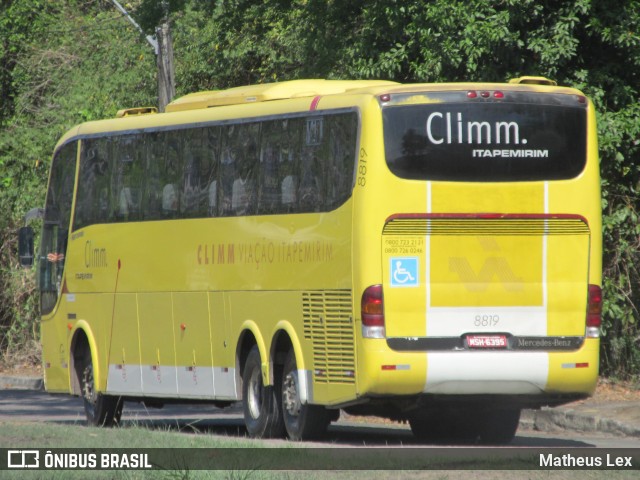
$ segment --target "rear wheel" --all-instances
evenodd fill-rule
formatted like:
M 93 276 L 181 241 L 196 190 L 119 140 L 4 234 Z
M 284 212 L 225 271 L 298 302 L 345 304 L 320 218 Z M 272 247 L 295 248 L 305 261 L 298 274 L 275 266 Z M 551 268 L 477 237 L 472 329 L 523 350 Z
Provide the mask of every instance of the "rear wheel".
M 282 409 L 285 427 L 289 438 L 293 440 L 304 440 L 317 438 L 323 435 L 331 421 L 335 416 L 335 412 L 332 412 L 321 406 L 307 404 L 303 404 L 300 397 L 300 385 L 296 361 L 294 351 L 290 350 L 287 356 L 282 376 Z
M 118 424 L 120 420 L 122 412 L 123 404 L 122 398 L 103 394 L 96 391 L 92 361 L 90 351 L 85 351 L 81 381 L 81 385 L 84 408 L 88 425 L 97 426 L 112 426 Z
M 243 373 L 243 408 L 245 425 L 250 436 L 258 438 L 269 438 L 284 436 L 284 429 L 279 400 L 276 390 L 273 386 L 265 386 L 262 380 L 261 358 L 258 347 L 254 345 L 247 358 Z M 277 385 L 280 379 L 276 374 Z
M 419 412 L 413 415 L 409 420 L 411 429 L 415 437 L 421 440 L 436 443 L 451 443 L 472 444 L 476 442 L 479 434 L 479 425 L 472 412 L 466 409 L 438 409 L 424 412 Z
M 499 445 L 506 444 L 512 441 L 519 425 L 521 410 L 515 408 L 500 410 L 494 410 L 483 412 L 482 419 L 480 426 L 480 442 L 489 445 Z

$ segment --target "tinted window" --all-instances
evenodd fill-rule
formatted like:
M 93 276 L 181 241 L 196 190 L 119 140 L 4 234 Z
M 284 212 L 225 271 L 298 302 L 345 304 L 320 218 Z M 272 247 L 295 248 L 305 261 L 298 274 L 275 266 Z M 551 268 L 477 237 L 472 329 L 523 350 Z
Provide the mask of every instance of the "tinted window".
M 222 215 L 229 216 L 238 216 L 255 214 L 257 202 L 257 171 L 259 167 L 258 152 L 258 144 L 260 132 L 260 124 L 255 123 L 224 126 L 221 155 L 221 175 Z
M 467 181 L 521 181 L 566 179 L 575 177 L 582 172 L 586 161 L 586 110 L 584 106 L 570 106 L 558 104 L 522 103 L 446 103 L 425 104 L 387 107 L 383 109 L 385 149 L 387 163 L 392 172 L 403 178 L 411 179 Z
M 45 211 L 39 262 L 39 287 L 41 295 L 41 313 L 45 314 L 51 312 L 55 306 L 60 292 L 69 232 L 70 218 L 76 167 L 77 141 L 64 145 L 55 155 L 52 164 L 45 206 Z
M 353 170 L 355 165 L 358 120 L 355 112 L 342 113 L 321 113 L 306 117 L 300 116 L 172 130 L 117 135 L 83 140 L 74 228 L 81 228 L 90 224 L 147 220 L 317 212 L 337 208 L 349 198 L 353 184 Z
M 94 223 L 99 220 L 108 218 L 110 207 L 110 159 L 110 139 L 103 138 L 87 142 L 83 142 L 78 187 L 78 201 L 76 205 L 74 228 L 78 228 Z
M 112 204 L 116 221 L 128 221 L 139 220 L 143 218 L 142 205 L 142 194 L 145 177 L 145 137 L 141 135 L 117 136 L 113 146 L 114 169 L 112 173 Z

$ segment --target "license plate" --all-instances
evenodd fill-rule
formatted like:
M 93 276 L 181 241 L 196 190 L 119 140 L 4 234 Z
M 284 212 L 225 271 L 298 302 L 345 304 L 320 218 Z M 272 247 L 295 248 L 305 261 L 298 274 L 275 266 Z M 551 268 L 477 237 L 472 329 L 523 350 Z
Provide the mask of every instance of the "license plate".
M 467 335 L 466 337 L 468 348 L 507 348 L 507 339 L 505 335 Z

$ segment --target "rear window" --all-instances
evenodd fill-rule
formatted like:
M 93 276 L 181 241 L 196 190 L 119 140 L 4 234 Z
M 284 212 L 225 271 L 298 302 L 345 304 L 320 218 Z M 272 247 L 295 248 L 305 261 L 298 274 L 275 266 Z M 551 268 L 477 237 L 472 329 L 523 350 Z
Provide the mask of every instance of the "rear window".
M 581 173 L 586 164 L 586 106 L 571 95 L 513 94 L 514 100 L 451 101 L 442 97 L 435 103 L 398 105 L 401 101 L 383 108 L 385 150 L 387 163 L 391 171 L 399 177 L 408 179 L 483 182 L 554 180 L 573 178 Z M 458 93 L 454 98 L 462 99 Z

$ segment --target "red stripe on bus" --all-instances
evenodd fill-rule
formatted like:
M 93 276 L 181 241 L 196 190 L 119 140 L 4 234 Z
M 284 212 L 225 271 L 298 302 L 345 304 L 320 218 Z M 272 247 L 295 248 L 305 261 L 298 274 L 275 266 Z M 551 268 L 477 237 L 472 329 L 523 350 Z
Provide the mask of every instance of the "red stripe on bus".
M 309 110 L 312 111 L 316 110 L 318 106 L 321 96 L 317 96 L 315 97 L 314 97 L 311 103 L 310 108 Z

